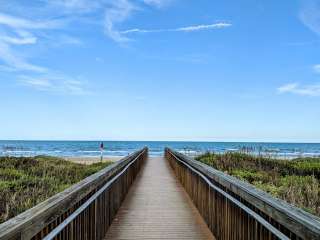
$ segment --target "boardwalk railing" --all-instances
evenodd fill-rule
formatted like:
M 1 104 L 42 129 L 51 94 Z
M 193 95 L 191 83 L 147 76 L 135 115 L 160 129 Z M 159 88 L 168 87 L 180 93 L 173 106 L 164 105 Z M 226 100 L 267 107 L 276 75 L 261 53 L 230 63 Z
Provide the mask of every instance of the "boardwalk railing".
M 134 153 L 111 165 L 97 173 L 92 175 L 68 189 L 54 196 L 31 209 L 0 225 L 0 240 L 26 240 L 30 239 L 34 240 L 41 239 L 86 240 L 98 240 L 103 239 L 130 187 L 147 157 L 148 149 L 146 148 Z
M 318 218 L 288 204 L 283 201 L 276 199 L 254 187 L 224 173 L 167 148 L 165 151 L 165 155 L 176 175 L 184 187 L 208 225 L 214 236 L 218 239 L 229 240 L 268 239 L 320 239 L 320 222 Z

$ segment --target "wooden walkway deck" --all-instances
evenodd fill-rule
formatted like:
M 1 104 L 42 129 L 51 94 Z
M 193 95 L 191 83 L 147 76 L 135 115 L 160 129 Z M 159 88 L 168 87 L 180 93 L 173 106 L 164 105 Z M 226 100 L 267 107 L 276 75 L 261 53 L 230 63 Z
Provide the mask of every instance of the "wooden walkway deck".
M 119 240 L 130 239 L 200 239 L 214 239 L 210 231 L 183 188 L 175 177 L 173 172 L 165 159 L 161 157 L 157 158 L 149 158 L 141 171 L 137 177 L 110 228 L 105 239 L 115 239 Z

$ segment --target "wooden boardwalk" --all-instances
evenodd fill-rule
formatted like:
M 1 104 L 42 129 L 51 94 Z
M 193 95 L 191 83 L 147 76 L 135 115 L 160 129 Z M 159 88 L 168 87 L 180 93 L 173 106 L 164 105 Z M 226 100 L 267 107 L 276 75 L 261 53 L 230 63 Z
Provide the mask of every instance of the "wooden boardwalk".
M 263 240 L 278 239 L 287 240 L 291 239 L 320 240 L 320 226 L 318 218 L 297 208 L 278 200 L 246 183 L 231 177 L 222 172 L 193 160 L 174 150 L 166 148 L 165 153 L 166 160 L 160 157 L 148 159 L 148 148 L 143 148 L 118 161 L 32 208 L 0 225 L 0 239 L 7 240 L 44 239 L 48 240 L 59 239 L 81 240 L 104 239 L 120 239 L 124 240 L 133 239 L 174 239 L 214 239 L 212 232 L 218 239 L 227 240 Z M 199 208 L 195 209 L 190 196 Z M 210 226 L 211 230 L 207 227 L 206 223 Z
M 214 239 L 210 231 L 185 191 L 174 175 L 174 174 L 166 160 L 163 157 L 153 158 L 152 157 L 147 160 L 145 165 L 137 177 L 110 228 L 105 239 L 116 239 L 118 240 L 131 239 Z

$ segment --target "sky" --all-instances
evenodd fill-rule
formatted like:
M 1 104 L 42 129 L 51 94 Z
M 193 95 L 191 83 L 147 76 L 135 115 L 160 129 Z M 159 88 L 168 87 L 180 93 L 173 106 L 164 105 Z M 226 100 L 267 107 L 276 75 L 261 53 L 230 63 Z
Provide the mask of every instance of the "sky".
M 0 139 L 61 140 L 168 140 L 195 141 L 264 141 L 287 142 L 320 142 L 320 0 L 227 0 L 223 1 L 213 0 L 190 1 L 180 0 L 0 0 Z

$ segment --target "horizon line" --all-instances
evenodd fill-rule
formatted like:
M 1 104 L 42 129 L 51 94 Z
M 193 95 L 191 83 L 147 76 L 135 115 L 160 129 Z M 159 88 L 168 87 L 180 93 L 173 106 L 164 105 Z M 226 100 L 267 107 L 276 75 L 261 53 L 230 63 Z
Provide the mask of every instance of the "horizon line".
M 52 142 L 63 142 L 61 141 L 70 142 L 176 142 L 207 143 L 275 143 L 279 144 L 283 143 L 292 144 L 320 144 L 320 141 L 291 141 L 277 140 L 273 141 L 267 140 L 120 140 L 116 140 L 108 139 L 110 140 L 102 139 L 98 139 L 100 140 L 94 139 L 76 139 L 78 140 L 70 139 L 55 139 L 51 140 L 47 139 L 0 139 L 0 141 L 30 141 L 45 142 L 43 141 Z

